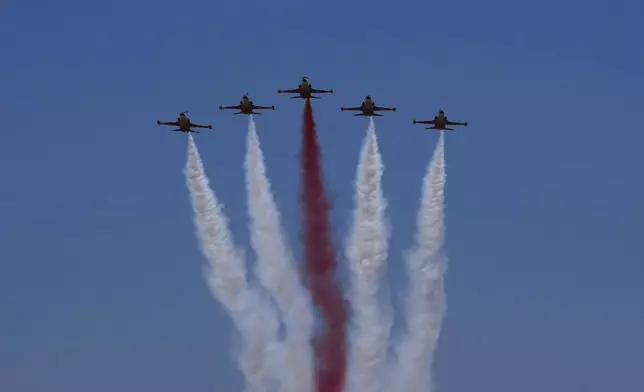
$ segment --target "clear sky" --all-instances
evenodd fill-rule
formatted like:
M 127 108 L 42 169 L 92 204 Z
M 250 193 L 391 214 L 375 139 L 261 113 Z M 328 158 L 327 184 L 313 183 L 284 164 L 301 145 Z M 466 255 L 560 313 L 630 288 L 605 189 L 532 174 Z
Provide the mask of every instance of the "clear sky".
M 247 118 L 218 111 L 217 106 L 237 103 L 245 92 L 258 104 L 277 106 L 277 110 L 257 118 L 258 130 L 275 190 L 293 246 L 298 248 L 298 158 L 302 103 L 275 93 L 278 88 L 293 88 L 305 74 L 316 88 L 336 88 L 336 95 L 314 102 L 328 182 L 335 201 L 334 219 L 338 238 L 344 238 L 350 215 L 356 161 L 368 121 L 340 112 L 340 105 L 357 105 L 367 93 L 380 105 L 397 105 L 398 111 L 375 120 L 385 167 L 384 188 L 393 231 L 389 280 L 397 294 L 405 285 L 401 254 L 412 242 L 421 179 L 438 136 L 412 124 L 412 118 L 431 118 L 441 106 L 452 120 L 467 120 L 471 125 L 447 136 L 448 312 L 437 354 L 437 382 L 443 392 L 642 391 L 644 384 L 644 250 L 637 242 L 644 235 L 643 128 L 640 122 L 644 97 L 644 3 L 638 0 L 597 1 L 545 0 L 538 2 L 455 0 L 448 2 L 412 1 L 339 2 L 265 1 L 87 1 L 9 0 L 0 6 L 0 179 L 0 390 L 10 392 L 241 391 L 241 378 L 229 356 L 232 325 L 204 283 L 185 180 L 186 136 L 156 126 L 156 120 L 171 120 L 186 109 L 194 121 L 213 124 L 213 130 L 198 135 L 197 142 L 216 193 L 225 204 L 238 245 L 248 247 L 243 168 Z

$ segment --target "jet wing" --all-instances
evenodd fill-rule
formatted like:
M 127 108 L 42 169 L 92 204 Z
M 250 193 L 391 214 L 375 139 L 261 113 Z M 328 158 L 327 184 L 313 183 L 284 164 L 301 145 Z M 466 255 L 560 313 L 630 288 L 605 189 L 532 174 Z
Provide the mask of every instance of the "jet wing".
M 219 109 L 222 110 L 226 109 L 237 110 L 241 110 L 242 106 L 243 105 L 235 105 L 233 106 L 220 106 Z
M 334 90 L 332 89 L 327 90 L 321 89 L 315 89 L 311 88 L 311 93 L 329 93 L 333 94 L 334 92 Z
M 446 125 L 459 125 L 466 126 L 469 124 L 466 122 L 458 122 L 446 121 Z
M 363 109 L 363 107 L 361 106 L 358 106 L 354 107 L 341 107 L 341 110 L 344 111 L 362 111 Z
M 374 111 L 396 111 L 396 108 L 394 107 L 386 107 L 374 106 Z
M 157 124 L 160 125 L 177 126 L 179 126 L 179 123 L 175 121 L 176 122 L 169 122 L 157 121 Z
M 270 110 L 274 110 L 274 106 L 263 106 L 253 105 L 253 109 L 257 109 L 261 110 L 263 109 Z
M 278 93 L 298 93 L 300 92 L 300 88 L 295 88 L 297 89 L 278 90 Z
M 192 124 L 191 122 L 190 126 L 196 128 L 203 128 L 212 129 L 212 125 L 206 125 Z
M 432 125 L 436 123 L 436 119 L 432 120 L 413 120 L 413 123 L 416 124 L 430 124 Z

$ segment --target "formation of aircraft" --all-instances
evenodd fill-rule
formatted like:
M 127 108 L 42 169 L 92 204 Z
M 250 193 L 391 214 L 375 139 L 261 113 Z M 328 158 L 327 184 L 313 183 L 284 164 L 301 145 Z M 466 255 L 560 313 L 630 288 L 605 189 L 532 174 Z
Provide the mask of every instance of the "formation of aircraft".
M 368 94 L 363 101 L 360 106 L 352 107 L 341 107 L 341 111 L 358 111 L 362 112 L 354 115 L 355 116 L 383 116 L 375 112 L 382 111 L 396 111 L 396 107 L 383 107 L 377 106 L 370 96 Z
M 284 90 L 277 90 L 278 94 L 297 94 L 289 98 L 300 99 L 317 99 L 321 98 L 312 94 L 333 94 L 335 90 L 314 89 L 305 75 L 301 80 L 297 88 Z M 350 107 L 340 107 L 341 111 L 359 111 L 353 116 L 384 116 L 378 112 L 384 111 L 396 111 L 396 107 L 382 107 L 377 105 L 369 94 L 364 99 L 360 106 Z M 431 125 L 431 127 L 425 127 L 425 129 L 444 131 L 444 130 L 455 131 L 451 126 L 468 126 L 468 122 L 457 122 L 449 121 L 443 110 L 440 108 L 433 120 L 413 120 L 413 124 L 422 124 Z M 253 115 L 251 114 L 262 115 L 258 110 L 275 110 L 275 106 L 265 106 L 255 105 L 246 93 L 242 98 L 238 105 L 226 106 L 219 106 L 219 110 L 237 110 L 234 114 Z M 163 125 L 179 127 L 171 131 L 201 133 L 192 128 L 203 128 L 212 129 L 212 125 L 201 125 L 192 123 L 186 114 L 188 112 L 182 112 L 175 122 L 167 122 L 157 121 L 157 125 Z
M 241 114 L 249 115 L 254 114 L 259 115 L 263 114 L 255 111 L 256 110 L 275 110 L 275 106 L 262 106 L 254 105 L 253 101 L 249 99 L 248 93 L 242 97 L 239 105 L 231 106 L 219 106 L 219 109 L 222 110 L 227 109 L 238 110 L 240 111 L 232 114 L 236 114 L 234 115 Z

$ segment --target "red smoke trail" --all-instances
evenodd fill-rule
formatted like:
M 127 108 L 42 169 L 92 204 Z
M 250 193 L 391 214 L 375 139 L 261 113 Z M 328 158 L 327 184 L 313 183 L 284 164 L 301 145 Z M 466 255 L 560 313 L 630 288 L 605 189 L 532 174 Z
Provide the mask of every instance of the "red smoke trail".
M 339 285 L 335 278 L 335 251 L 331 237 L 329 221 L 329 204 L 324 187 L 320 153 L 311 103 L 307 98 L 305 106 L 302 133 L 301 174 L 302 172 L 302 213 L 303 235 L 306 262 L 305 269 L 310 293 L 323 318 L 325 328 L 315 334 L 313 345 L 316 358 L 316 392 L 343 392 L 345 383 L 346 355 L 345 331 L 347 318 L 346 305 Z

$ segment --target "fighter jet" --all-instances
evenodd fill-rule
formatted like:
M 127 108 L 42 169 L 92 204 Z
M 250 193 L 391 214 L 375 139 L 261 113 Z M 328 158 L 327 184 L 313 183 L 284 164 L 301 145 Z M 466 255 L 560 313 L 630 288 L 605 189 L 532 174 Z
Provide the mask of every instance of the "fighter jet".
M 320 97 L 311 95 L 314 94 L 323 93 L 327 93 L 334 94 L 334 89 L 327 90 L 317 89 L 312 88 L 312 86 L 309 82 L 308 78 L 305 75 L 301 80 L 301 81 L 297 88 L 293 89 L 283 90 L 278 90 L 278 94 L 279 93 L 299 94 L 298 95 L 290 97 L 295 99 L 299 98 L 304 99 L 311 99 L 309 98 L 319 99 Z
M 365 97 L 365 98 L 361 105 L 357 107 L 341 107 L 341 111 L 360 111 L 362 112 L 354 115 L 356 116 L 382 116 L 382 114 L 375 113 L 378 111 L 396 111 L 396 107 L 378 107 L 369 95 Z
M 263 114 L 253 110 L 265 110 L 269 109 L 271 110 L 275 110 L 275 106 L 260 106 L 254 105 L 252 99 L 251 101 L 247 93 L 242 98 L 239 105 L 231 106 L 219 106 L 219 109 L 222 110 L 227 109 L 238 110 L 240 111 L 232 114 L 236 114 L 234 115 L 241 114 L 249 115 L 253 114 L 260 115 Z
M 189 118 L 186 115 L 187 112 L 181 112 L 179 116 L 175 122 L 167 122 L 157 121 L 157 125 L 165 125 L 178 127 L 178 129 L 171 130 L 177 132 L 183 132 L 190 133 L 188 132 L 196 133 L 200 133 L 200 131 L 193 130 L 192 128 L 203 128 L 212 129 L 212 125 L 203 125 L 193 124 Z
M 433 120 L 413 120 L 413 124 L 425 124 L 434 125 L 431 127 L 425 127 L 425 129 L 441 130 L 445 130 L 454 131 L 454 129 L 446 126 L 452 126 L 456 125 L 461 126 L 467 126 L 469 122 L 453 122 L 449 121 L 443 110 L 439 109 L 438 113 Z

